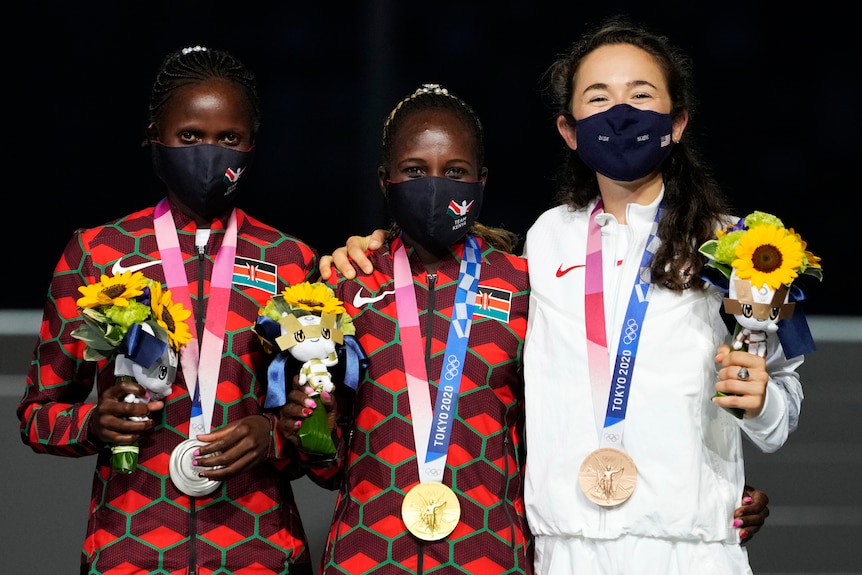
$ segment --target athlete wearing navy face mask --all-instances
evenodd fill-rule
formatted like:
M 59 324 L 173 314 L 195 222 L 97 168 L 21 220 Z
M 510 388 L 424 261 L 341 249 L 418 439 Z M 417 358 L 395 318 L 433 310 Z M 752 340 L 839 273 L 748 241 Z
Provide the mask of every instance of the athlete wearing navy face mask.
M 353 321 L 357 337 L 369 356 L 368 373 L 357 389 L 355 413 L 333 481 L 323 485 L 340 490 L 320 572 L 324 575 L 371 571 L 391 573 L 484 572 L 531 575 L 531 537 L 523 512 L 522 489 L 523 451 L 521 355 L 526 326 L 528 291 L 526 261 L 510 253 L 517 238 L 504 230 L 488 228 L 475 221 L 481 207 L 486 175 L 482 126 L 472 108 L 441 86 L 426 84 L 398 104 L 384 125 L 382 164 L 377 177 L 394 221 L 386 244 L 371 254 L 375 273 L 350 280 L 340 276 L 334 289 Z M 299 389 L 293 412 L 300 418 L 305 394 Z
M 27 377 L 26 393 L 18 408 L 22 440 L 37 452 L 69 457 L 90 456 L 95 472 L 88 525 L 81 555 L 80 573 L 239 573 L 247 571 L 299 575 L 312 573 L 307 542 L 287 476 L 299 476 L 299 456 L 287 435 L 278 431 L 276 415 L 265 408 L 267 358 L 253 329 L 260 308 L 287 286 L 316 278 L 316 251 L 301 241 L 247 214 L 235 204 L 259 125 L 260 111 L 254 76 L 231 54 L 194 45 L 168 55 L 156 75 L 150 98 L 150 121 L 146 134 L 153 149 L 153 168 L 167 186 L 159 202 L 93 228 L 76 230 L 58 262 L 44 309 L 43 327 Z M 110 273 L 120 286 L 138 274 L 168 290 L 192 315 L 185 321 L 194 337 L 179 351 L 179 365 L 170 395 L 157 401 L 126 403 L 125 396 L 146 397 L 135 376 L 116 377 L 114 361 L 87 362 L 84 343 L 69 334 L 84 321 L 74 305 L 81 287 L 96 283 Z M 112 472 L 110 446 L 136 443 L 140 446 L 138 468 L 127 475 Z M 213 526 L 221 526 L 236 538 L 213 537 Z M 168 313 L 159 317 L 171 330 L 180 323 Z M 183 449 L 195 438 L 204 445 Z M 190 455 L 175 467 L 176 455 Z M 155 536 L 169 526 L 170 537 Z M 203 492 L 200 483 L 215 489 Z

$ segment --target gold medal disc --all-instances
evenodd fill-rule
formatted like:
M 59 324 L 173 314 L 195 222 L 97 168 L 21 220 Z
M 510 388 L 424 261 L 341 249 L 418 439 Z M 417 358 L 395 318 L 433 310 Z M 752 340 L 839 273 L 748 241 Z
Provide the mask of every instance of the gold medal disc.
M 410 490 L 404 497 L 401 511 L 403 520 L 408 530 L 414 535 L 422 540 L 433 541 L 445 538 L 453 531 L 459 521 L 461 511 L 459 502 L 454 492 L 447 486 L 439 482 L 421 482 Z
M 627 454 L 620 450 L 612 448 L 600 448 L 590 453 L 581 465 L 579 476 L 579 484 L 586 497 L 598 505 L 604 507 L 613 507 L 626 501 L 634 491 L 637 481 L 637 469 L 633 461 Z

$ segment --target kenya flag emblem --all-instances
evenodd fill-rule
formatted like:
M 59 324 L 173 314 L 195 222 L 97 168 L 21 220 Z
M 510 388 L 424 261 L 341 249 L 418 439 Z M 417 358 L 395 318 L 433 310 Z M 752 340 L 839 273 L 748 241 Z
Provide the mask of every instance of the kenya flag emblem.
M 474 316 L 483 316 L 499 320 L 499 321 L 508 322 L 511 309 L 512 292 L 488 286 L 479 285 L 478 288 L 474 310 Z

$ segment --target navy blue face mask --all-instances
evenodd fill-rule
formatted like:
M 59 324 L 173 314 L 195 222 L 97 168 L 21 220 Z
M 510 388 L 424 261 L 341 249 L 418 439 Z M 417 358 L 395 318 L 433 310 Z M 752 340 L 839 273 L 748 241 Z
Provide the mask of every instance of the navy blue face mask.
M 441 177 L 426 177 L 389 182 L 387 190 L 387 201 L 391 215 L 405 234 L 425 248 L 431 251 L 439 251 L 459 241 L 464 238 L 479 215 L 483 198 L 484 182 L 467 182 Z
M 636 108 L 627 104 L 618 104 L 605 111 L 576 121 L 577 154 L 591 169 L 613 180 L 627 182 L 638 180 L 656 171 L 669 155 L 673 145 L 672 138 L 673 123 L 670 115 Z
M 207 219 L 211 219 L 231 209 L 236 203 L 238 186 L 250 163 L 253 155 L 253 151 L 241 151 L 216 145 L 202 144 L 187 146 L 167 146 L 154 140 L 151 144 L 153 166 L 156 174 L 182 203 L 199 215 Z

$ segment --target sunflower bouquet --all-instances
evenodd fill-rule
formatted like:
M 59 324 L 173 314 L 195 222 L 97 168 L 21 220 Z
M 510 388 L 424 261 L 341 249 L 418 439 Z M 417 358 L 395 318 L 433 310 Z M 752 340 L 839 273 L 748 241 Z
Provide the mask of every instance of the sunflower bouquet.
M 186 321 L 191 312 L 180 303 L 173 302 L 170 290 L 164 290 L 160 284 L 143 276 L 142 272 L 127 272 L 111 277 L 103 274 L 99 282 L 79 287 L 80 297 L 76 302 L 84 322 L 70 334 L 85 343 L 84 359 L 88 361 L 114 360 L 114 373 L 120 381 L 124 379 L 135 380 L 148 391 L 143 399 L 130 394 L 123 399 L 128 402 L 143 402 L 162 399 L 170 394 L 177 368 L 179 351 L 192 337 Z M 111 464 L 114 471 L 125 474 L 133 472 L 137 464 L 138 444 L 113 446 Z
M 280 294 L 273 297 L 261 308 L 254 329 L 262 343 L 266 352 L 274 355 L 268 369 L 268 389 L 264 407 L 278 408 L 286 403 L 288 377 L 285 373 L 288 355 L 302 363 L 299 372 L 299 383 L 313 388 L 312 397 L 324 392 L 331 393 L 335 387 L 328 368 L 339 364 L 338 351 L 344 346 L 364 360 L 364 356 L 354 338 L 355 328 L 342 303 L 324 283 L 303 282 L 286 288 Z M 310 415 L 304 420 L 298 434 L 303 450 L 314 454 L 333 455 L 336 451 L 324 406 L 319 403 Z M 344 379 L 347 386 L 355 388 L 357 375 L 348 371 Z
M 801 295 L 793 296 L 794 283 L 803 276 L 813 277 L 818 281 L 822 280 L 820 258 L 807 250 L 807 243 L 791 228 L 786 228 L 779 218 L 766 212 L 755 211 L 733 225 L 716 231 L 716 236 L 702 245 L 698 250 L 708 258 L 707 266 L 719 271 L 727 283 L 728 296 L 724 300 L 724 310 L 737 319 L 731 346 L 765 357 L 767 333 L 779 332 L 779 321 L 794 317 L 795 299 L 802 299 Z M 785 344 L 785 352 L 790 356 L 795 354 L 787 353 L 791 346 Z M 741 418 L 741 413 L 737 409 L 734 414 Z

